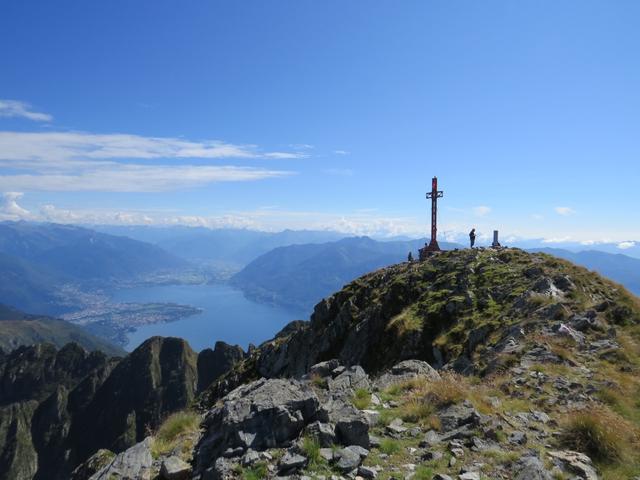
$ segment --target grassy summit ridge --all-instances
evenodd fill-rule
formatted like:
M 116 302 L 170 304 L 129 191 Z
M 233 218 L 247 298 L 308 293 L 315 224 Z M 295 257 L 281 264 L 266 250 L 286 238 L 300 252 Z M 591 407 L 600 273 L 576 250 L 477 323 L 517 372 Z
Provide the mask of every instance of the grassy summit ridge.
M 546 254 L 530 253 L 517 249 L 479 249 L 442 252 L 424 262 L 404 263 L 381 269 L 359 278 L 316 306 L 310 322 L 298 325 L 260 346 L 218 386 L 214 385 L 210 393 L 214 398 L 245 380 L 264 376 L 268 377 L 302 375 L 315 363 L 336 357 L 346 364 L 360 364 L 369 372 L 376 373 L 404 359 L 422 359 L 439 368 L 446 364 L 458 372 L 484 374 L 495 370 L 506 357 L 500 353 L 510 337 L 545 328 L 558 328 L 561 322 L 588 315 L 607 325 L 634 325 L 640 322 L 639 300 L 622 287 L 586 269 Z M 599 336 L 606 336 L 606 332 L 597 332 Z
M 420 439 L 404 435 L 387 438 L 400 418 L 407 429 L 432 430 L 444 437 L 452 433 L 445 423 L 450 408 L 473 408 L 485 416 L 489 424 L 471 432 L 473 443 L 461 442 L 463 465 L 482 464 L 483 478 L 510 478 L 524 467 L 519 460 L 533 455 L 557 478 L 574 478 L 566 474 L 580 458 L 566 452 L 573 450 L 587 454 L 599 476 L 588 478 L 631 479 L 640 473 L 640 300 L 620 286 L 584 268 L 543 253 L 528 253 L 519 249 L 446 251 L 419 263 L 403 263 L 364 275 L 317 305 L 310 322 L 292 327 L 259 347 L 201 396 L 201 406 L 211 408 L 224 394 L 236 386 L 261 377 L 300 377 L 318 362 L 336 358 L 344 365 L 360 365 L 375 378 L 403 359 L 424 359 L 441 371 L 442 381 L 424 380 L 377 391 L 355 391 L 353 405 L 378 411 L 380 421 L 371 431 L 383 440 L 364 463 L 373 468 L 383 468 L 379 478 L 397 477 L 412 462 L 427 479 L 437 472 L 456 477 L 461 464 L 453 465 L 447 443 L 428 447 L 442 456 L 419 464 Z M 327 384 L 311 377 L 310 382 L 321 391 Z M 382 405 L 368 404 L 374 396 L 382 400 Z

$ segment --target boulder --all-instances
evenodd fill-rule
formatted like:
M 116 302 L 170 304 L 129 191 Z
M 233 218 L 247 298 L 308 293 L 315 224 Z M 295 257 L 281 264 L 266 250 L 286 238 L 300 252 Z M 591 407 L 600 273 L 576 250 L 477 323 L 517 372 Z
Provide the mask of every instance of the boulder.
M 308 460 L 303 456 L 299 454 L 289 451 L 282 457 L 279 463 L 279 474 L 290 474 L 295 472 L 302 468 L 307 464 Z
M 348 473 L 356 469 L 360 466 L 362 459 L 360 454 L 354 450 L 348 447 L 339 450 L 334 454 L 334 458 L 337 460 L 335 466 L 337 469 L 343 473 Z
M 378 471 L 375 469 L 371 467 L 365 466 L 359 466 L 357 473 L 359 474 L 357 475 L 366 479 L 373 479 L 377 477 Z
M 164 480 L 186 480 L 190 478 L 191 470 L 191 466 L 176 456 L 169 456 L 162 461 L 160 472 L 160 478 Z
M 375 386 L 380 390 L 384 390 L 395 384 L 399 383 L 419 377 L 423 377 L 429 380 L 435 380 L 440 378 L 439 373 L 426 362 L 418 360 L 405 360 L 395 365 L 387 372 L 378 378 L 375 382 Z
M 335 427 L 330 424 L 317 421 L 307 426 L 306 433 L 311 437 L 317 440 L 321 447 L 330 447 L 334 444 L 336 440 Z
M 318 420 L 326 421 L 326 413 L 320 409 L 319 400 L 311 387 L 295 380 L 273 379 L 269 380 L 261 379 L 235 389 L 223 399 L 222 406 L 217 407 L 208 412 L 203 423 L 205 430 L 204 434 L 196 448 L 195 458 L 196 472 L 201 472 L 208 468 L 213 460 L 219 457 L 228 449 L 249 449 L 260 450 L 285 447 L 298 437 L 305 426 Z
M 331 423 L 335 424 L 335 431 L 337 441 L 344 445 L 358 445 L 364 448 L 369 448 L 369 421 L 366 415 L 349 403 L 340 399 L 329 402 L 326 406 Z
M 552 480 L 552 476 L 548 472 L 541 460 L 536 457 L 525 457 L 520 462 L 520 469 L 514 480 Z
M 466 404 L 461 404 L 459 405 L 452 405 L 439 413 L 438 416 L 442 426 L 441 431 L 446 432 L 468 425 L 479 425 L 482 416 L 471 406 Z
M 479 472 L 472 471 L 474 472 L 468 472 L 461 474 L 458 476 L 459 480 L 481 480 L 481 477 Z
M 560 466 L 563 470 L 578 474 L 583 480 L 598 480 L 598 476 L 591 459 L 583 453 L 565 450 L 566 451 L 551 451 L 547 453 L 559 467 Z
M 335 369 L 340 366 L 340 362 L 336 359 L 332 359 L 327 361 L 321 362 L 310 367 L 309 372 L 308 371 L 309 376 L 314 376 L 325 377 L 330 376 Z
M 351 397 L 357 389 L 363 389 L 370 390 L 371 387 L 368 376 L 361 366 L 352 366 L 334 378 L 328 381 L 328 385 L 329 391 L 334 397 L 338 396 L 345 397 Z
M 146 480 L 151 478 L 151 468 L 153 461 L 150 449 L 152 439 L 148 436 L 146 439 L 114 457 L 107 465 L 90 477 L 90 480 L 100 480 L 104 479 L 115 480 L 128 480 L 132 479 L 141 480 Z

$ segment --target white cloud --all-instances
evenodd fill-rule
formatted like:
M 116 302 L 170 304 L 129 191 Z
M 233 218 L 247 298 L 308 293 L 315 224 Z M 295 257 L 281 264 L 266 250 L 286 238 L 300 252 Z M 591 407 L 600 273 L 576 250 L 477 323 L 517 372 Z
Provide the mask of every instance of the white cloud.
M 533 214 L 532 217 L 533 219 L 538 220 L 543 220 L 544 218 L 544 216 L 540 214 Z
M 345 234 L 387 237 L 399 235 L 410 235 L 419 236 L 424 235 L 425 226 L 411 218 L 380 216 L 370 213 L 356 212 L 349 214 L 336 214 L 321 212 L 279 210 L 273 207 L 261 208 L 251 211 L 229 212 L 219 215 L 204 216 L 184 215 L 174 212 L 101 209 L 66 209 L 47 204 L 40 206 L 38 212 L 34 214 L 22 208 L 15 201 L 23 194 L 14 194 L 12 207 L 16 213 L 10 217 L 7 215 L 1 219 L 10 220 L 24 219 L 60 223 L 84 224 L 133 225 L 175 225 L 198 226 L 210 228 L 247 228 L 268 231 L 280 231 L 286 229 L 306 229 L 339 231 Z
M 636 246 L 636 242 L 632 241 L 626 241 L 618 243 L 617 248 L 624 250 L 632 248 Z
M 43 113 L 32 111 L 31 107 L 28 103 L 19 101 L 6 99 L 4 100 L 0 99 L 0 117 L 6 117 L 25 118 L 33 121 L 44 122 L 50 122 L 53 118 L 51 115 Z
M 89 191 L 112 192 L 159 192 L 201 186 L 218 182 L 253 181 L 289 175 L 293 172 L 280 171 L 246 167 L 222 166 L 166 165 L 154 166 L 123 164 L 115 163 L 76 173 L 69 172 L 37 174 L 0 175 L 0 190 L 17 189 L 28 191 Z
M 42 133 L 0 132 L 0 167 L 11 168 L 11 173 L 0 172 L 0 190 L 71 191 L 153 192 L 200 186 L 215 182 L 250 181 L 289 175 L 293 172 L 261 168 L 223 165 L 192 165 L 176 164 L 176 159 L 195 158 L 201 159 L 242 158 L 302 158 L 300 153 L 274 152 L 261 153 L 255 145 L 235 145 L 219 141 L 194 142 L 182 139 L 163 137 L 147 137 L 123 134 L 95 134 L 80 132 L 46 132 Z
M 283 158 L 300 158 L 300 154 L 283 152 L 261 153 L 255 145 L 236 145 L 214 140 L 209 140 L 196 142 L 172 137 L 148 137 L 125 134 L 95 134 L 84 132 L 6 132 L 0 132 L 0 159 L 6 164 L 10 162 L 31 165 L 33 161 L 58 166 L 65 162 L 123 159 L 172 159 L 191 158 L 210 159 L 233 158 Z
M 541 241 L 544 243 L 564 243 L 570 241 L 572 238 L 569 236 L 565 236 L 563 237 L 558 237 L 546 238 Z
M 475 215 L 480 216 L 485 216 L 491 212 L 491 208 L 487 206 L 477 206 L 472 208 Z
M 22 207 L 18 204 L 18 200 L 23 196 L 23 192 L 6 192 L 2 194 L 2 199 L 0 205 L 0 220 L 26 220 L 33 219 L 33 215 L 27 210 Z
M 334 150 L 333 153 L 339 155 L 349 155 L 350 153 L 349 151 L 343 150 Z
M 267 158 L 276 159 L 295 159 L 306 158 L 310 155 L 300 153 L 284 152 L 270 152 L 263 155 Z
M 576 213 L 572 208 L 568 207 L 555 207 L 555 212 L 560 215 L 564 216 L 568 216 L 572 215 Z

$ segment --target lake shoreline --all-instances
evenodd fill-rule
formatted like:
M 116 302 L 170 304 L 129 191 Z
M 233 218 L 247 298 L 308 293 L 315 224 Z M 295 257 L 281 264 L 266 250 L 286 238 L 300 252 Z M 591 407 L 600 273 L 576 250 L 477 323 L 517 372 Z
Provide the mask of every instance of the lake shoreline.
M 149 337 L 157 335 L 181 337 L 188 341 L 192 348 L 197 351 L 207 348 L 212 348 L 217 340 L 240 345 L 245 349 L 251 344 L 259 344 L 274 337 L 286 324 L 293 320 L 306 320 L 310 315 L 275 305 L 268 305 L 257 302 L 249 298 L 239 289 L 226 283 L 216 283 L 203 285 L 160 285 L 126 288 L 114 292 L 111 298 L 112 302 L 122 304 L 173 304 L 198 310 L 197 312 L 174 320 L 149 323 L 138 325 L 127 330 L 125 335 L 128 343 L 123 347 L 130 352 Z

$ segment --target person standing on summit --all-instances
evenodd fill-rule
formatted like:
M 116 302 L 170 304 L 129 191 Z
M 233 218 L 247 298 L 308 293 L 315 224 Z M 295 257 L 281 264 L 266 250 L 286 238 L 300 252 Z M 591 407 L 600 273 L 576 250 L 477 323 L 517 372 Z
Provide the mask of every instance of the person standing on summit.
M 473 228 L 469 234 L 471 248 L 473 248 L 475 244 L 476 235 L 475 232 L 475 228 Z

